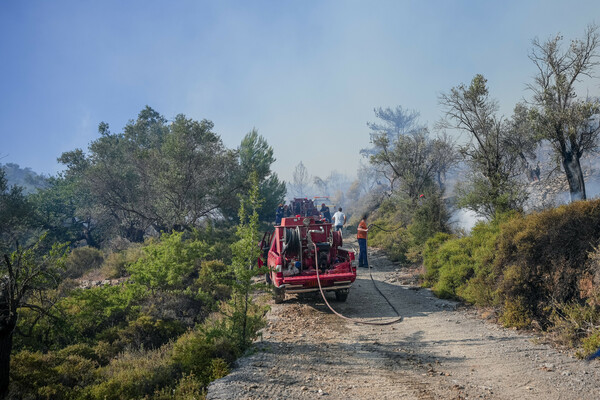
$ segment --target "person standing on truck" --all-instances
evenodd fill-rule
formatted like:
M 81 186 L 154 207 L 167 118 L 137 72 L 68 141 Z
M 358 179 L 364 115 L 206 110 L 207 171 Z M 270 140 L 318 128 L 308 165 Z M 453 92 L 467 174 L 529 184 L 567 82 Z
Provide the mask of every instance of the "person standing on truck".
M 331 223 L 331 216 L 329 207 L 326 206 L 325 203 L 322 203 L 322 207 L 321 207 L 320 211 L 324 219 L 325 218 L 327 221 L 327 222 Z
M 358 267 L 363 268 L 368 268 L 367 249 L 367 245 L 368 227 L 366 223 L 368 216 L 367 214 L 364 214 L 358 226 L 357 232 L 357 236 L 359 247 L 359 252 Z
M 346 217 L 344 213 L 343 214 L 342 209 L 343 208 L 339 207 L 337 212 L 334 214 L 332 218 L 334 227 L 335 227 L 335 231 L 342 231 L 343 226 L 346 222 Z
M 284 209 L 283 204 L 279 204 L 279 205 L 276 211 L 276 218 L 275 225 L 280 225 L 281 223 L 281 221 L 284 216 Z

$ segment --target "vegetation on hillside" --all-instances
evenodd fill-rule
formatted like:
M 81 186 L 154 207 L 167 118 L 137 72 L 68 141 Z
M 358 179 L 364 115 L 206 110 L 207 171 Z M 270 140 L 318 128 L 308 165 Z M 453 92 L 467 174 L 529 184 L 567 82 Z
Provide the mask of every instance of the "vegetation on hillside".
M 197 122 L 180 115 L 171 123 L 147 106 L 119 135 L 109 132 L 107 124 L 100 124 L 100 138 L 91 143 L 88 154 L 79 149 L 61 155 L 67 171 L 47 180 L 48 186 L 32 194 L 7 182 L 3 168 L 0 173 L 0 397 L 70 399 L 179 399 L 202 398 L 208 383 L 227 374 L 232 362 L 248 348 L 264 323 L 265 306 L 255 300 L 256 287 L 252 278 L 262 271 L 255 268 L 260 220 L 272 217 L 261 205 L 278 203 L 285 196 L 285 186 L 271 170 L 273 151 L 255 129 L 246 135 L 238 149 L 226 149 L 208 121 Z

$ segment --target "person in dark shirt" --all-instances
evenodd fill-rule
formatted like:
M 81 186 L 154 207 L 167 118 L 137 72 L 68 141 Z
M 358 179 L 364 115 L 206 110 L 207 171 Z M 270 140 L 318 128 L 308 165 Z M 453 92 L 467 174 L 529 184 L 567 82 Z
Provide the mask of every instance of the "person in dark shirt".
M 331 223 L 331 216 L 329 207 L 326 206 L 325 203 L 322 203 L 322 205 L 320 211 L 323 217 L 324 218 L 328 221 L 327 222 Z
M 281 221 L 284 216 L 284 208 L 282 204 L 279 204 L 279 205 L 276 211 L 276 218 L 275 225 L 280 225 L 281 223 Z

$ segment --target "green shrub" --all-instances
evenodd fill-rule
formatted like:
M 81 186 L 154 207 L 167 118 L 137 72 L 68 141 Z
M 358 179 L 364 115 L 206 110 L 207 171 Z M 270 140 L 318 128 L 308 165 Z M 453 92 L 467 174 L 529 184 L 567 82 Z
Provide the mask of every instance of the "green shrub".
M 449 234 L 440 232 L 435 235 L 426 242 L 423 251 L 423 263 L 425 267 L 425 284 L 429 286 L 433 285 L 439 278 L 439 270 L 448 260 L 444 259 L 445 255 L 439 252 L 440 247 L 449 240 L 454 237 Z
M 111 279 L 119 278 L 127 275 L 127 266 L 138 261 L 144 254 L 141 245 L 137 244 L 134 244 L 124 250 L 116 252 L 110 252 L 105 258 L 101 268 L 101 272 L 104 277 Z
M 594 353 L 600 348 L 600 330 L 595 329 L 593 333 L 586 337 L 582 339 L 582 349 L 575 354 L 580 358 L 584 358 Z
M 531 316 L 523 298 L 519 297 L 515 298 L 505 299 L 505 301 L 502 313 L 499 320 L 507 327 L 525 328 L 529 326 L 531 322 Z
M 407 262 L 407 258 L 406 254 L 411 244 L 411 239 L 406 229 L 396 226 L 388 224 L 381 220 L 376 220 L 374 225 L 369 232 L 369 246 L 371 246 L 383 249 L 388 257 L 393 261 Z
M 148 295 L 140 285 L 132 284 L 125 285 L 96 287 L 88 289 L 79 289 L 73 292 L 72 295 L 62 300 L 61 304 L 71 327 L 81 338 L 93 338 L 99 333 L 107 328 L 123 322 L 128 318 L 136 318 L 139 311 L 139 302 L 143 297 Z
M 231 287 L 230 282 L 232 278 L 229 268 L 220 260 L 212 260 L 203 262 L 197 279 L 194 286 L 197 287 L 197 293 L 204 303 L 214 310 L 218 302 L 228 299 L 231 295 Z
M 46 354 L 39 352 L 22 351 L 13 355 L 11 361 L 11 391 L 23 398 L 68 399 L 76 399 L 84 387 L 91 384 L 95 381 L 94 373 L 98 365 L 95 361 L 67 351 L 62 353 L 51 352 Z
M 425 194 L 424 200 L 421 199 L 415 212 L 408 230 L 412 238 L 413 245 L 416 249 L 412 251 L 419 254 L 423 249 L 423 247 L 427 240 L 440 232 L 448 233 L 449 229 L 448 222 L 450 218 L 445 203 L 438 192 Z
M 73 278 L 77 278 L 81 276 L 86 272 L 90 270 L 97 269 L 102 264 L 104 259 L 101 251 L 91 247 L 85 246 L 87 247 L 82 247 L 73 249 L 66 259 L 66 276 Z
M 159 319 L 155 319 L 147 315 L 141 315 L 136 319 L 130 321 L 125 327 L 121 328 L 117 326 L 107 329 L 99 335 L 99 338 L 113 345 L 113 348 L 121 351 L 125 349 L 130 349 L 135 350 L 142 349 L 154 349 L 158 348 L 173 338 L 175 338 L 184 333 L 185 329 L 182 324 L 176 321 L 164 321 Z
M 185 375 L 179 380 L 174 388 L 163 388 L 155 393 L 152 399 L 155 400 L 201 400 L 205 399 L 205 389 L 201 383 L 197 380 L 193 374 Z
M 236 348 L 232 341 L 228 339 L 228 335 L 224 332 L 219 330 L 207 331 L 203 328 L 188 332 L 183 335 L 174 343 L 172 360 L 185 374 L 193 374 L 203 386 L 207 386 L 216 376 L 220 376 L 227 371 L 227 365 L 235 360 L 236 356 Z M 215 359 L 221 360 L 216 363 Z
M 191 241 L 184 241 L 181 233 L 163 234 L 159 240 L 150 239 L 143 248 L 144 256 L 126 268 L 136 282 L 146 285 L 152 289 L 182 288 L 183 284 L 200 266 L 200 262 L 207 255 L 208 246 L 205 242 L 197 240 Z
M 515 218 L 505 223 L 498 238 L 497 253 L 493 267 L 500 278 L 498 295 L 507 301 L 520 301 L 526 315 L 539 321 L 545 326 L 552 310 L 547 306 L 552 300 L 561 303 L 567 303 L 580 300 L 579 281 L 592 273 L 586 268 L 588 255 L 598 243 L 600 238 L 600 199 L 576 202 L 560 207 L 529 215 L 524 218 Z
M 156 350 L 123 353 L 120 357 L 111 361 L 108 365 L 97 370 L 97 383 L 86 387 L 82 397 L 95 400 L 116 399 L 140 399 L 151 396 L 160 388 L 172 387 L 179 375 L 178 370 L 172 365 L 170 355 L 170 348 L 165 346 Z
M 425 243 L 423 254 L 425 270 L 425 285 L 432 286 L 435 293 L 440 297 L 461 299 L 479 305 L 488 305 L 493 303 L 495 295 L 494 288 L 495 276 L 492 267 L 495 251 L 495 244 L 500 228 L 501 217 L 490 223 L 478 223 L 473 229 L 470 236 L 457 238 L 444 233 L 439 233 L 435 235 Z

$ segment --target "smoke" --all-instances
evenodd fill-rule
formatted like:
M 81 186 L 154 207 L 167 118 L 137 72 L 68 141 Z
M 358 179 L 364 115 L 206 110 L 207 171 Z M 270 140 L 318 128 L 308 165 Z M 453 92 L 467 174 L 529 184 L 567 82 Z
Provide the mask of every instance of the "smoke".
M 451 213 L 450 224 L 454 231 L 463 231 L 468 234 L 477 222 L 485 220 L 485 218 L 480 216 L 474 212 L 470 210 L 466 209 L 458 209 Z

